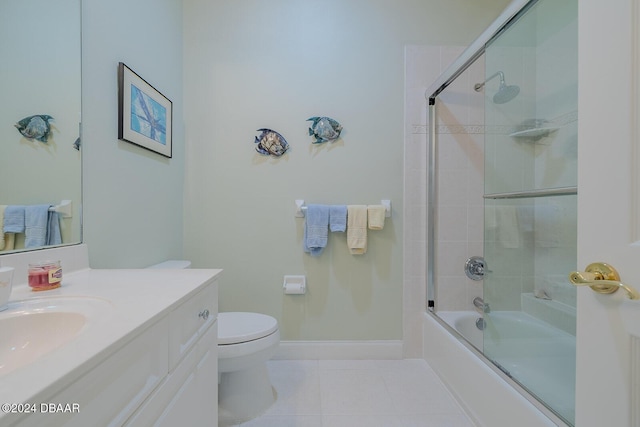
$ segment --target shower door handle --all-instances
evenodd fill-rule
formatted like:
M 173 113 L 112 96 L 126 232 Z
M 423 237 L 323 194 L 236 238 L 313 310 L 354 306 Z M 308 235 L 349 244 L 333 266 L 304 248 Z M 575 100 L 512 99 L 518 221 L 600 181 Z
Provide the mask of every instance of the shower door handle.
M 569 279 L 572 284 L 576 286 L 589 286 L 596 292 L 602 294 L 610 294 L 615 292 L 621 288 L 625 290 L 629 299 L 634 300 L 640 299 L 640 294 L 633 287 L 620 282 L 620 276 L 615 268 L 605 263 L 599 262 L 588 265 L 584 272 L 574 271 L 569 275 Z

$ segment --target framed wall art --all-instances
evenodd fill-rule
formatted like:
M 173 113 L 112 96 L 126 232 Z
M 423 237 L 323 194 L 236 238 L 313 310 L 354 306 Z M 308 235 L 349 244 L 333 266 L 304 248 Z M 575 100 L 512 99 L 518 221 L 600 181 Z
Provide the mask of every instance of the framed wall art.
M 118 138 L 158 153 L 169 158 L 172 158 L 172 102 L 122 62 L 120 62 L 118 68 Z

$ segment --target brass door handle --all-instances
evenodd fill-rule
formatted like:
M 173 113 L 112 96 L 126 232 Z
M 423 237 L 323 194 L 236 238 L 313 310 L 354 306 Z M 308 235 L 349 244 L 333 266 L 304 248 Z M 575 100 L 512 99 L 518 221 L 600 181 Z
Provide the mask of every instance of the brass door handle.
M 640 299 L 640 293 L 630 286 L 620 282 L 620 277 L 615 268 L 605 263 L 598 262 L 588 265 L 585 272 L 574 271 L 569 275 L 569 279 L 574 286 L 589 286 L 596 292 L 602 294 L 610 294 L 615 292 L 621 288 L 625 290 L 629 299 L 635 300 Z

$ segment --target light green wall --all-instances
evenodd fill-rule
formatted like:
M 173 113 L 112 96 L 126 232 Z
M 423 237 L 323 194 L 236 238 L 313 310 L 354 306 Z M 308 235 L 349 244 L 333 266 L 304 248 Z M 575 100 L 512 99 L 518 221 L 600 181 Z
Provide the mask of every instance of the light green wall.
M 91 266 L 95 268 L 115 268 L 142 267 L 168 259 L 182 257 L 183 235 L 184 141 L 182 88 L 182 0 L 177 0 L 83 0 L 83 107 L 84 241 L 88 244 Z M 173 158 L 167 158 L 129 143 L 117 140 L 117 66 L 121 60 L 173 102 Z
M 400 1 L 280 0 L 276 1 L 184 0 L 186 168 L 185 255 L 198 267 L 217 267 L 226 269 L 220 290 L 220 309 L 263 312 L 279 319 L 284 340 L 385 340 L 402 338 L 402 274 L 404 98 L 404 44 L 465 45 L 472 41 L 497 15 L 508 2 L 426 1 Z M 294 217 L 294 199 L 304 199 L 309 203 L 346 204 L 373 204 L 384 198 L 393 200 L 393 216 L 382 231 L 369 233 L 369 250 L 365 256 L 349 255 L 344 235 L 331 233 L 326 251 L 317 259 L 302 252 L 303 220 Z M 307 117 L 325 114 L 340 121 L 344 127 L 342 142 L 314 147 L 307 133 Z M 280 131 L 291 144 L 291 152 L 279 159 L 265 158 L 255 153 L 253 139 L 262 126 Z M 284 274 L 306 274 L 309 292 L 303 296 L 283 295 L 281 286 Z

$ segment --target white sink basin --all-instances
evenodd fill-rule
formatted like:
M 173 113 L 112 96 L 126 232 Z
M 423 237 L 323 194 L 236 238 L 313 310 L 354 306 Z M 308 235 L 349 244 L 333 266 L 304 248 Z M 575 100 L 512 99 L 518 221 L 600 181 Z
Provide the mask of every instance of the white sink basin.
M 0 377 L 30 364 L 70 341 L 87 330 L 91 325 L 104 318 L 111 308 L 111 304 L 107 301 L 96 298 L 76 297 L 45 297 L 14 302 L 10 303 L 8 309 L 0 313 Z

